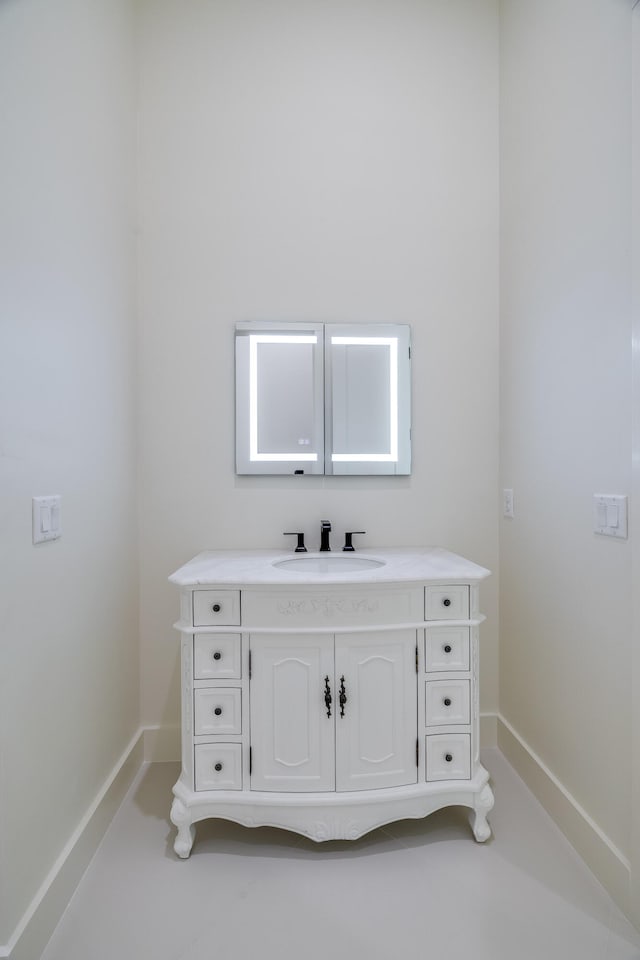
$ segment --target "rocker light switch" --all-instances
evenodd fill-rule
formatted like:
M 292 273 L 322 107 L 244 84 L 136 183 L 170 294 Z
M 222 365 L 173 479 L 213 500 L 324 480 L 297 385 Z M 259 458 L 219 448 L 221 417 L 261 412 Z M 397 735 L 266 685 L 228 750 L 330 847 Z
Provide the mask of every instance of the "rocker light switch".
M 627 497 L 622 495 L 594 495 L 594 532 L 601 535 L 626 539 L 628 535 L 627 522 Z
M 57 539 L 61 536 L 61 495 L 53 495 L 44 497 L 32 497 L 32 540 L 34 544 Z

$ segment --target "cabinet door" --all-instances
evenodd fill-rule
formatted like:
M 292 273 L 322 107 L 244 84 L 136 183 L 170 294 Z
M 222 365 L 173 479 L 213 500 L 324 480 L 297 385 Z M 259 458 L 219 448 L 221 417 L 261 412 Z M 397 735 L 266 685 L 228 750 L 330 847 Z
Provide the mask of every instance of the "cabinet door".
M 330 791 L 335 789 L 334 744 L 334 713 L 336 698 L 333 682 L 334 666 L 333 639 L 332 635 L 252 635 L 250 639 L 251 661 L 250 706 L 252 764 L 251 789 L 265 791 Z M 333 699 L 330 718 L 325 705 L 325 677 L 329 683 Z
M 394 630 L 357 634 L 336 634 L 336 789 L 342 791 L 389 787 L 417 782 L 416 750 L 417 714 L 416 630 Z M 343 676 L 346 699 L 343 717 L 339 701 Z

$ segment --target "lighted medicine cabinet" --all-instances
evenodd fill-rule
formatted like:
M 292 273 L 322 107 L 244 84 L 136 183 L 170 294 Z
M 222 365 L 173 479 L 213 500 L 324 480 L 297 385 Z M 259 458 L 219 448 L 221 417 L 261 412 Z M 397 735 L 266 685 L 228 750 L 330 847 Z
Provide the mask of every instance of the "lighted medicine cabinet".
M 411 460 L 410 413 L 410 327 L 403 324 L 272 323 L 255 321 L 236 324 L 236 473 L 245 474 L 409 475 Z

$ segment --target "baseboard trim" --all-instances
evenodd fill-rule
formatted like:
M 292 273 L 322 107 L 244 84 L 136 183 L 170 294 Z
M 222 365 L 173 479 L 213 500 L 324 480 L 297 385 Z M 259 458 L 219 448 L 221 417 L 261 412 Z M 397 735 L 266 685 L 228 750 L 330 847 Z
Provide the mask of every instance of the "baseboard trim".
M 134 735 L 52 867 L 27 909 L 7 944 L 0 946 L 0 958 L 11 960 L 33 960 L 41 955 L 70 900 L 80 880 L 144 759 L 144 731 L 141 727 Z
M 630 915 L 630 882 L 631 870 L 629 861 L 526 742 L 503 716 L 497 714 L 497 746 L 511 765 L 527 785 L 602 885 L 624 913 Z
M 144 728 L 144 759 L 148 762 L 181 761 L 181 729 L 179 723 L 171 725 L 152 725 Z

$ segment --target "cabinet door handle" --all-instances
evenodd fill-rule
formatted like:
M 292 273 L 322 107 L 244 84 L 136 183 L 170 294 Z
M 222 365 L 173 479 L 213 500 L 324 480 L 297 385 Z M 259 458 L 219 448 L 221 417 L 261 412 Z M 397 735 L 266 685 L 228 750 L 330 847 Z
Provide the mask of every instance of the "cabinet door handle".
M 325 687 L 324 696 L 325 704 L 327 712 L 327 717 L 330 718 L 331 716 L 331 707 L 332 699 L 328 674 L 325 678 Z
M 344 675 L 341 678 L 341 683 L 340 687 L 339 698 L 341 713 L 340 712 L 341 717 L 345 717 L 344 707 L 347 701 L 347 698 L 345 690 L 345 680 Z

